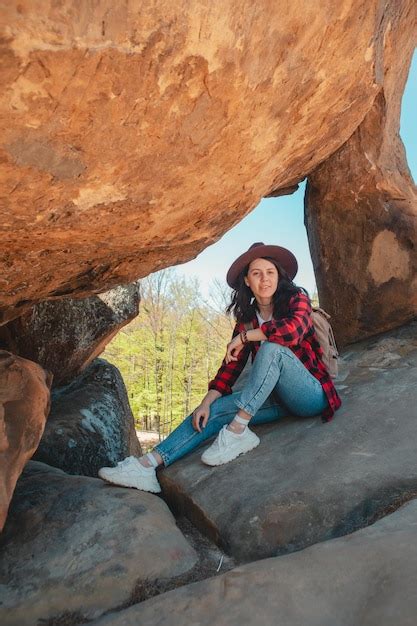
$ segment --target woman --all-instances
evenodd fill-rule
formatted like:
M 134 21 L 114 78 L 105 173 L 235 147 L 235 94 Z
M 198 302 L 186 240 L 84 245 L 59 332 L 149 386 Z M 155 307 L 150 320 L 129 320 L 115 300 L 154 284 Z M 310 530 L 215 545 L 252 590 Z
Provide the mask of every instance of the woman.
M 200 405 L 162 442 L 149 453 L 139 458 L 128 457 L 114 468 L 101 468 L 98 476 L 111 483 L 157 493 L 161 490 L 156 475 L 156 468 L 161 465 L 167 466 L 194 449 L 204 441 L 217 434 L 215 441 L 204 452 L 201 459 L 205 464 L 213 466 L 226 463 L 256 447 L 261 441 L 248 426 L 274 421 L 285 415 L 311 416 L 322 415 L 323 421 L 329 421 L 342 403 L 322 359 L 322 352 L 311 320 L 311 305 L 307 292 L 293 283 L 298 267 L 296 257 L 284 247 L 255 243 L 231 265 L 227 275 L 227 282 L 235 290 L 227 312 L 234 314 L 237 322 L 223 362 Z M 242 391 L 233 393 L 233 387 L 244 367 L 251 352 L 253 364 L 249 379 Z

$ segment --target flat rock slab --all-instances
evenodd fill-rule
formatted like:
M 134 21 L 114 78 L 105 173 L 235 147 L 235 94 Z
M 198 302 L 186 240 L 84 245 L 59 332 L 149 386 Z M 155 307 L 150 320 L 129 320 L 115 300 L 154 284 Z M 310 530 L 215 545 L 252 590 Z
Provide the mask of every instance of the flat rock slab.
M 411 498 L 417 491 L 417 450 L 415 444 L 417 411 L 416 400 L 417 378 L 417 321 L 393 332 L 354 345 L 344 354 L 338 386 L 344 404 L 330 424 L 322 424 L 319 418 L 286 418 L 276 423 L 256 428 L 262 443 L 253 451 L 226 465 L 215 468 L 206 467 L 200 460 L 203 447 L 159 473 L 166 499 L 171 506 L 184 514 L 240 563 L 295 551 L 315 543 L 349 533 L 369 524 L 394 504 Z
M 235 569 L 221 576 L 185 586 L 119 612 L 110 614 L 94 622 L 94 626 L 146 626 L 153 624 L 160 626 L 208 626 L 214 624 L 221 626 L 307 626 L 415 626 L 417 611 L 416 581 L 417 577 L 417 502 L 413 501 L 372 526 L 341 538 L 316 545 L 294 554 L 255 562 Z
M 134 424 L 134 420 L 128 399 L 126 388 L 119 370 L 113 365 L 102 359 L 96 359 L 93 363 L 68 385 L 53 390 L 51 396 L 51 409 L 40 444 L 34 455 L 33 459 L 61 469 L 70 474 L 97 477 L 99 468 L 105 466 L 114 466 L 126 456 L 140 455 L 141 451 Z
M 19 480 L 10 506 L 9 515 L 0 540 L 0 623 L 10 626 L 34 625 L 50 619 L 51 623 L 74 623 L 98 617 L 108 610 L 124 604 L 145 585 L 149 586 L 157 580 L 176 577 L 192 569 L 198 560 L 196 554 L 177 527 L 175 521 L 164 502 L 151 494 L 110 486 L 94 478 L 69 476 L 60 470 L 32 461 L 27 466 Z

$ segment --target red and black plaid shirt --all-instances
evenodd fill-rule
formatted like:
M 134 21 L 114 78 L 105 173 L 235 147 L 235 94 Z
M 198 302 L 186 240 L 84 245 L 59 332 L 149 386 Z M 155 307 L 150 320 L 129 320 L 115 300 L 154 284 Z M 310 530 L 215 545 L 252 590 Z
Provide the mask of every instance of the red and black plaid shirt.
M 290 297 L 288 315 L 278 320 L 273 319 L 262 324 L 261 329 L 269 341 L 286 346 L 294 353 L 313 376 L 319 380 L 328 400 L 328 406 L 322 414 L 323 423 L 331 420 L 336 410 L 341 406 L 341 402 L 327 369 L 322 359 L 323 351 L 318 342 L 311 315 L 312 310 L 310 299 L 302 291 Z M 224 360 L 215 377 L 209 384 L 209 389 L 215 389 L 223 395 L 232 393 L 232 388 L 244 367 L 251 352 L 253 361 L 260 346 L 261 342 L 250 342 L 244 346 L 238 355 L 237 361 L 231 361 L 228 365 Z M 233 338 L 245 329 L 244 322 L 236 323 L 233 333 Z M 256 314 L 252 321 L 253 328 L 260 328 Z

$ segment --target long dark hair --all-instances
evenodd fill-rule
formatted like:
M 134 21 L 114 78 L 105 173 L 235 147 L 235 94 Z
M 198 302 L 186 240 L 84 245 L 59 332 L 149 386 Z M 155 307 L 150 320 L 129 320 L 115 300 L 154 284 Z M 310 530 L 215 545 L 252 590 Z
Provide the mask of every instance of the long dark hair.
M 249 263 L 240 273 L 237 280 L 237 288 L 233 290 L 231 302 L 226 309 L 226 313 L 229 315 L 233 314 L 237 322 L 248 322 L 252 320 L 256 313 L 256 300 L 251 289 L 246 284 L 244 280 L 248 273 L 249 267 Z M 284 268 L 271 257 L 259 257 L 265 259 L 274 264 L 278 271 L 279 279 L 277 289 L 272 297 L 273 307 L 273 318 L 277 319 L 284 317 L 288 314 L 288 304 L 291 296 L 302 291 L 308 296 L 307 290 L 302 287 L 296 285 L 289 277 Z

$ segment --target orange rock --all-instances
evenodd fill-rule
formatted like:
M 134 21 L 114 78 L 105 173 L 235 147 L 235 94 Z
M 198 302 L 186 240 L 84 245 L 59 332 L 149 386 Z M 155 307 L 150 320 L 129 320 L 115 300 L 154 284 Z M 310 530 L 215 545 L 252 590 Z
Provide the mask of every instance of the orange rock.
M 17 481 L 27 461 L 31 458 L 37 447 L 43 432 L 50 405 L 50 388 L 52 377 L 38 365 L 28 360 L 18 357 L 4 350 L 0 350 L 0 503 L 0 530 L 2 529 L 6 518 L 9 504 Z
M 3 205 L 0 215 L 2 250 L 0 257 L 0 322 L 16 317 L 35 302 L 65 295 L 86 296 L 194 257 L 239 221 L 265 196 L 292 187 L 345 143 L 369 112 L 384 80 L 384 57 L 403 55 L 403 50 L 390 48 L 389 33 L 400 24 L 406 38 L 413 39 L 415 0 L 341 0 L 336 3 L 294 1 L 255 3 L 249 0 L 227 0 L 221 3 L 190 3 L 185 0 L 126 2 L 103 0 L 87 3 L 20 0 L 4 9 L 7 26 L 3 41 L 2 97 L 0 105 Z

